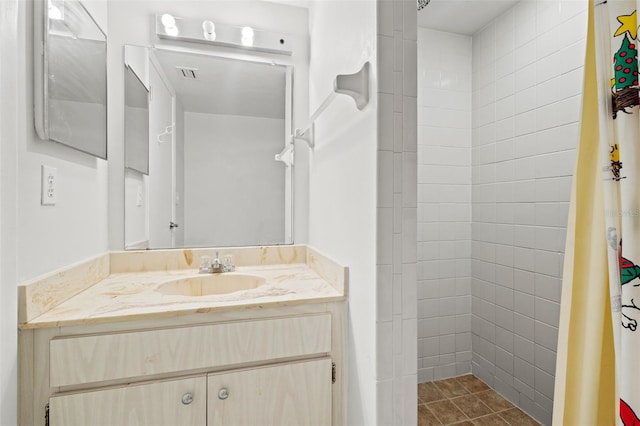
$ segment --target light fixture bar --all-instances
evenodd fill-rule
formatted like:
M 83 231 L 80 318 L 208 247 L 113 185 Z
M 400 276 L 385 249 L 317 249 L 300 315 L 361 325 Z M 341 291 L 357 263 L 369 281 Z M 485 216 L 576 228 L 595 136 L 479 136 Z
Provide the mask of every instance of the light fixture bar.
M 195 19 L 174 17 L 168 14 L 156 15 L 156 33 L 159 39 L 175 40 L 237 48 L 287 55 L 292 55 L 291 42 L 288 35 L 259 30 L 247 26 L 241 27 L 227 25 L 208 19 Z

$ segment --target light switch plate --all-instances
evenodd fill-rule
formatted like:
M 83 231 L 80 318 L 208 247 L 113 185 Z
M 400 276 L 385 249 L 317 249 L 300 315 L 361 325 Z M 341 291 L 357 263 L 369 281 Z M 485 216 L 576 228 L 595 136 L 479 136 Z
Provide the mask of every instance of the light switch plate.
M 143 206 L 144 195 L 142 185 L 138 185 L 137 189 L 136 202 L 136 206 L 139 206 L 137 207 Z
M 57 168 L 49 166 L 42 165 L 41 170 L 41 205 L 55 205 L 57 201 L 57 197 L 58 193 L 57 188 Z

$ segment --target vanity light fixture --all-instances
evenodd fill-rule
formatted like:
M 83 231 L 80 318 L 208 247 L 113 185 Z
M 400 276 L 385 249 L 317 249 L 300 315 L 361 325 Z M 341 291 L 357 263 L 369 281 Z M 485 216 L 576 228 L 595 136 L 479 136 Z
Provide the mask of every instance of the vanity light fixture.
M 268 31 L 258 30 L 249 26 L 242 27 L 227 25 L 207 19 L 196 19 L 175 17 L 167 13 L 167 14 L 156 15 L 156 33 L 159 39 L 163 39 L 208 44 L 288 55 L 292 54 L 291 40 L 288 35 Z

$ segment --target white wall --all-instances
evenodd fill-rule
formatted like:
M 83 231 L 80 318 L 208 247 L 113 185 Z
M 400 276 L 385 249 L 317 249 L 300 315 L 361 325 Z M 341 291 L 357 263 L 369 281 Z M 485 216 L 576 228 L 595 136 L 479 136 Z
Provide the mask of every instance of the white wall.
M 21 93 L 19 86 L 27 79 L 19 72 L 18 59 L 20 55 L 18 41 L 25 36 L 20 33 L 19 10 L 19 0 L 0 1 L 0 55 L 3 59 L 0 68 L 0 232 L 0 341 L 2 345 L 0 352 L 0 425 L 17 425 L 17 302 L 16 254 L 17 186 L 17 141 L 24 133 L 24 129 L 19 127 L 18 121 L 20 114 L 16 108 L 15 101 Z
M 147 215 L 148 211 L 148 177 L 139 171 L 127 168 L 125 172 L 125 220 L 125 243 L 127 248 L 147 248 L 149 240 Z M 127 117 L 127 125 L 125 129 L 125 141 L 138 141 L 129 145 L 129 149 L 126 153 L 128 165 L 144 170 L 144 166 L 148 167 L 149 125 L 149 109 L 130 106 L 125 106 L 125 113 Z
M 175 115 L 175 121 L 174 136 L 176 153 L 175 157 L 176 177 L 176 199 L 175 214 L 176 222 L 181 225 L 185 223 L 185 204 L 184 200 L 185 186 L 185 165 L 184 160 L 185 142 L 184 109 L 182 103 L 176 97 L 175 106 L 176 110 Z M 181 247 L 185 246 L 185 226 L 180 226 L 174 230 L 175 240 L 175 247 Z
M 520 3 L 490 24 L 473 38 L 473 203 L 472 292 L 473 372 L 544 424 L 550 424 L 552 405 L 563 254 L 570 189 L 579 129 L 587 14 L 587 1 L 527 1 Z
M 416 82 L 416 3 L 405 1 L 386 1 L 376 2 L 342 1 L 338 2 L 313 2 L 310 11 L 311 55 L 310 66 L 310 111 L 314 111 L 331 91 L 334 77 L 339 74 L 356 72 L 367 59 L 372 65 L 370 104 L 361 111 L 356 110 L 352 99 L 339 95 L 316 122 L 316 145 L 311 154 L 310 179 L 309 242 L 349 267 L 349 309 L 347 343 L 347 416 L 345 425 L 416 424 L 416 367 L 417 345 L 416 296 Z
M 230 246 L 282 244 L 285 236 L 284 204 L 285 190 L 285 165 L 273 159 L 282 149 L 284 136 L 284 120 L 256 117 L 185 112 L 184 117 L 184 191 L 183 200 L 185 214 L 184 218 L 185 246 Z
M 148 180 L 147 176 L 134 170 L 125 169 L 125 202 L 128 207 L 125 211 L 126 215 L 126 227 L 125 232 L 127 247 L 136 248 L 146 248 L 149 240 L 149 233 L 147 217 L 148 213 Z M 140 193 L 142 202 L 139 206 L 138 199 Z
M 435 380 L 471 373 L 471 139 L 471 105 L 472 93 L 471 58 L 472 48 L 471 37 L 418 28 L 418 106 L 419 110 L 418 129 L 418 301 L 418 376 L 419 382 Z
M 21 132 L 18 139 L 18 221 L 17 225 L 18 241 L 17 252 L 18 281 L 22 281 L 106 251 L 108 238 L 107 225 L 107 165 L 105 161 L 52 142 L 40 140 L 35 133 L 33 121 L 33 89 L 31 80 L 33 59 L 33 32 L 32 3 L 21 2 L 19 37 L 19 62 L 21 76 L 19 83 L 18 109 L 21 113 L 19 126 Z M 41 169 L 42 164 L 58 168 L 58 200 L 56 206 L 40 206 Z M 87 5 L 107 33 L 104 3 L 88 1 Z
M 32 3 L 19 1 L 2 1 L 0 5 L 0 49 L 3 60 L 0 76 L 0 92 L 2 96 L 0 107 L 0 172 L 1 178 L 0 197 L 0 340 L 2 344 L 0 355 L 0 424 L 12 425 L 17 423 L 17 302 L 16 287 L 19 282 L 84 259 L 107 250 L 107 170 L 105 162 L 57 144 L 39 140 L 35 134 L 33 116 L 32 64 L 33 49 Z M 43 163 L 57 168 L 59 180 L 58 204 L 47 208 L 40 206 L 40 168 Z M 105 31 L 107 31 L 106 4 L 97 1 L 85 3 Z
M 225 1 L 205 2 L 196 0 L 175 2 L 142 0 L 112 2 L 108 10 L 110 26 L 108 52 L 109 91 L 108 96 L 109 166 L 109 246 L 115 250 L 124 248 L 124 151 L 122 140 L 124 121 L 121 107 L 124 103 L 123 46 L 129 44 L 148 46 L 180 46 L 200 52 L 246 59 L 257 58 L 272 60 L 280 63 L 294 66 L 294 116 L 303 121 L 308 115 L 307 103 L 308 43 L 307 9 L 261 1 L 247 2 Z M 291 34 L 294 52 L 292 56 L 256 52 L 238 53 L 237 49 L 161 40 L 156 37 L 154 16 L 158 13 L 170 13 L 184 18 L 209 16 L 227 24 L 239 26 L 249 25 L 257 28 Z M 303 142 L 296 142 L 294 233 L 295 243 L 307 242 L 308 172 L 308 150 Z M 304 122 L 295 125 L 303 126 Z
M 139 171 L 148 171 L 148 159 L 149 129 L 148 125 L 149 121 L 149 112 L 148 108 L 133 107 L 126 105 L 124 114 L 128 117 L 125 132 L 124 140 L 133 142 L 127 144 L 128 149 L 125 155 L 129 167 Z
M 174 234 L 169 225 L 174 220 L 173 211 L 175 205 L 172 186 L 173 182 L 174 154 L 173 135 L 166 132 L 174 122 L 174 93 L 173 88 L 163 76 L 163 69 L 154 65 L 149 67 L 149 82 L 152 94 L 149 104 L 149 164 L 148 187 L 148 218 L 150 247 L 161 248 L 173 248 Z
M 376 425 L 376 359 L 375 335 L 376 237 L 376 120 L 377 98 L 373 96 L 368 106 L 361 112 L 356 109 L 352 99 L 339 95 L 316 123 L 316 146 L 310 154 L 311 158 L 309 182 L 309 243 L 349 267 L 349 316 L 347 336 L 348 363 L 347 368 L 347 425 Z M 310 9 L 310 66 L 309 70 L 310 100 L 309 111 L 313 112 L 331 92 L 335 74 L 356 72 L 367 59 L 376 64 L 376 11 L 374 2 L 341 1 L 335 2 L 313 2 Z M 374 70 L 372 87 L 377 87 Z

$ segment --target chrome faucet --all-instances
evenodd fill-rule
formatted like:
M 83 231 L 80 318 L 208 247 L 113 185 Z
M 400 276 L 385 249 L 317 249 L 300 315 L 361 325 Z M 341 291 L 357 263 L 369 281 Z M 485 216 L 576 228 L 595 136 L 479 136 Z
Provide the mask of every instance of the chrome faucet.
M 216 256 L 212 263 L 210 272 L 213 273 L 220 273 L 225 272 L 222 264 L 219 258 L 219 254 L 220 253 L 216 252 Z
M 235 266 L 233 263 L 233 256 L 229 255 L 223 256 L 222 262 L 219 257 L 219 252 L 216 252 L 216 256 L 213 260 L 208 256 L 202 256 L 200 260 L 200 266 L 199 273 L 217 273 L 232 272 L 235 270 Z

